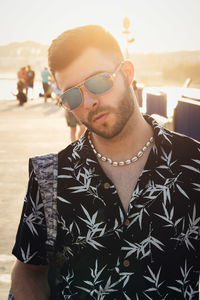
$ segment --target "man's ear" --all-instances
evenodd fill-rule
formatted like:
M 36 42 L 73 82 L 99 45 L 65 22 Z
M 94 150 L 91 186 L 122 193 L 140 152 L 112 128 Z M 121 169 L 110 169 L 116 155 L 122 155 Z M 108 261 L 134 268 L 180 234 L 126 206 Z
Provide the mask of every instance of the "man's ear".
M 128 81 L 129 85 L 131 85 L 133 81 L 135 73 L 134 67 L 131 61 L 127 60 L 126 59 L 123 63 L 122 68 L 123 71 L 126 78 L 127 78 L 127 83 Z

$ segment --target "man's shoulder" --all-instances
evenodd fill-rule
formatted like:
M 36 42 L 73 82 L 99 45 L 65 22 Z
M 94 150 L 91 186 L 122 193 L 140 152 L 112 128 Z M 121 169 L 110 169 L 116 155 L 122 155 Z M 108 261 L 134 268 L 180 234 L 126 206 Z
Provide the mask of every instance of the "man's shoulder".
M 176 155 L 180 155 L 186 158 L 194 156 L 199 156 L 200 158 L 200 142 L 188 136 L 175 132 L 171 132 L 171 140 L 172 150 Z
M 83 161 L 87 158 L 91 156 L 90 148 L 87 137 L 88 132 L 86 131 L 81 137 L 81 138 L 70 144 L 64 149 L 59 152 L 58 154 L 58 158 L 59 162 L 66 161 L 66 160 L 70 162 L 70 163 L 74 163 L 76 164 L 78 162 Z
M 66 157 L 70 157 L 74 156 L 74 154 L 75 152 L 81 154 L 83 148 L 85 143 L 81 140 L 78 140 L 70 144 L 65 148 L 60 151 L 59 150 L 58 156 L 59 158 L 64 156 Z
M 30 160 L 35 161 L 43 161 L 47 160 L 45 161 L 50 160 L 56 158 L 58 155 L 58 153 L 47 153 L 49 154 L 44 154 L 31 157 L 30 156 Z
M 73 151 L 74 147 L 74 145 L 73 145 L 74 143 L 69 144 L 66 148 L 65 148 L 59 151 L 58 154 L 59 160 L 63 159 L 64 158 L 68 157 L 68 158 L 72 156 Z
M 193 138 L 186 135 L 171 131 L 174 142 L 178 143 L 182 143 L 180 144 L 183 145 L 196 148 L 200 148 L 200 141 L 198 141 L 194 139 Z
M 63 157 L 71 157 L 75 151 L 78 151 L 82 149 L 81 144 L 83 147 L 84 141 L 82 140 L 78 140 L 74 142 L 66 146 L 68 147 L 65 148 L 60 150 L 59 152 L 55 153 L 50 153 L 38 155 L 29 158 L 29 160 L 43 163 L 49 161 L 51 161 L 59 158 L 59 159 Z
M 161 154 L 162 152 L 163 151 L 172 152 L 173 156 L 177 158 L 178 159 L 192 159 L 200 156 L 200 141 L 198 141 L 190 137 L 183 134 L 178 133 L 171 130 L 167 129 L 161 125 L 155 120 L 151 117 L 147 115 L 143 115 L 148 123 L 153 127 L 154 131 L 155 142 L 158 149 L 161 149 Z
M 42 179 L 45 175 L 43 174 L 46 174 L 54 172 L 54 170 L 57 170 L 58 166 L 58 154 L 56 153 L 50 153 L 48 154 L 40 155 L 32 157 L 29 158 L 29 174 L 31 174 L 33 169 L 35 174 L 40 176 Z

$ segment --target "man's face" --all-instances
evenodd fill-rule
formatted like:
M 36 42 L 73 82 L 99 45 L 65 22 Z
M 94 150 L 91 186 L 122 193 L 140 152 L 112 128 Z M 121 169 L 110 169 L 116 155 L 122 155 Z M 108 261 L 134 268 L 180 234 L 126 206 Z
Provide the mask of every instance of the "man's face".
M 104 94 L 96 95 L 87 90 L 84 86 L 81 89 L 83 100 L 80 106 L 73 110 L 74 115 L 92 132 L 96 133 L 96 134 L 105 138 L 111 138 L 119 134 L 127 123 L 134 111 L 134 102 L 130 87 L 122 71 L 119 71 L 114 79 L 114 83 L 112 88 Z M 66 68 L 55 73 L 55 77 L 59 87 L 63 92 L 67 89 L 75 86 L 94 74 L 106 71 L 111 74 L 116 70 L 117 65 L 112 60 L 97 49 L 93 48 L 89 48 L 82 53 L 79 57 Z

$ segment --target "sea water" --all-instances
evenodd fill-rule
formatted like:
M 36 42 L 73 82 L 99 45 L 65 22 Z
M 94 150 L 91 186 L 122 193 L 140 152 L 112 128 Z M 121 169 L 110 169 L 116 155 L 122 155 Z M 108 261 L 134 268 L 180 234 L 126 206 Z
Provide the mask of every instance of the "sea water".
M 194 97 L 198 99 L 200 99 L 200 89 L 187 88 L 177 87 L 163 86 L 165 87 L 144 87 L 143 94 L 144 95 L 148 92 L 154 93 L 152 92 L 163 92 L 167 94 L 167 116 L 169 117 L 173 115 L 174 108 L 176 107 L 178 101 L 184 93 L 190 97 Z M 4 78 L 3 78 L 0 73 L 0 100 L 16 100 L 15 94 L 16 95 L 17 93 L 17 78 L 15 78 L 15 75 L 9 74 Z M 28 98 L 38 98 L 40 93 L 44 94 L 43 93 L 43 89 L 41 80 L 35 80 L 34 84 L 34 88 L 29 90 Z M 145 109 L 145 101 L 144 103 L 144 111 Z

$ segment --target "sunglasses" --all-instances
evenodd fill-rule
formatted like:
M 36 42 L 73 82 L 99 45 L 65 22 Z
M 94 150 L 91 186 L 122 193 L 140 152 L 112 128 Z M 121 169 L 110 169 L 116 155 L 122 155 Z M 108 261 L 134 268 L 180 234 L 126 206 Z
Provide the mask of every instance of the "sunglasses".
M 61 104 L 65 109 L 69 110 L 73 110 L 81 105 L 82 101 L 83 101 L 83 97 L 81 89 L 83 86 L 89 91 L 96 95 L 102 94 L 110 90 L 113 86 L 114 79 L 119 71 L 121 67 L 123 62 L 121 62 L 119 66 L 118 66 L 113 74 L 110 74 L 106 72 L 100 73 L 90 77 L 76 86 L 72 88 L 68 89 L 60 96 L 61 100 Z

